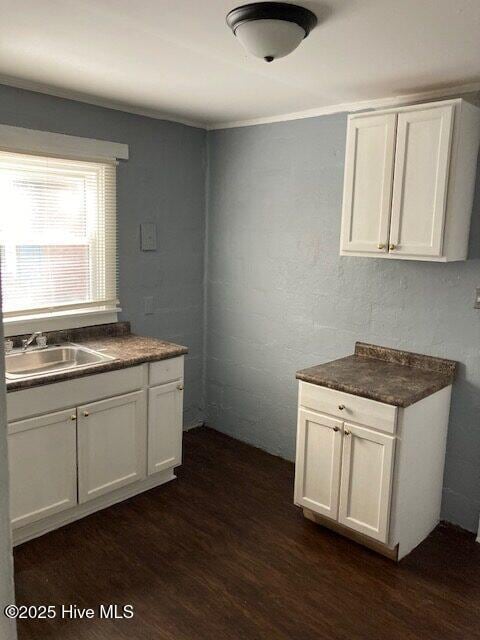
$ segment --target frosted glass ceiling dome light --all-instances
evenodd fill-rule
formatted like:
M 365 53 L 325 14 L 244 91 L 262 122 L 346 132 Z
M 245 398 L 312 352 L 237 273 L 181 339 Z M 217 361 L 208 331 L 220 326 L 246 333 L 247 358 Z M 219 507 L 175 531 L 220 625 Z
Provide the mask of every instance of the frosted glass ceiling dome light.
M 297 48 L 301 42 L 317 24 L 317 16 L 309 10 L 300 6 L 282 2 L 260 2 L 244 5 L 236 8 L 229 12 L 226 19 L 228 25 L 247 51 L 268 62 L 286 56 Z

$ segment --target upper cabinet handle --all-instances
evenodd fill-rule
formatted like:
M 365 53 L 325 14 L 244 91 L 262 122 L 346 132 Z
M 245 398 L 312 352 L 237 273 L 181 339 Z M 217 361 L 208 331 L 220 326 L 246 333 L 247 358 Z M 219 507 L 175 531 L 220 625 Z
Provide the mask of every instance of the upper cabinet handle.
M 389 246 L 389 250 L 393 251 L 398 247 L 394 244 L 390 244 Z
M 378 249 L 381 250 L 385 248 L 385 244 L 381 243 L 378 244 Z

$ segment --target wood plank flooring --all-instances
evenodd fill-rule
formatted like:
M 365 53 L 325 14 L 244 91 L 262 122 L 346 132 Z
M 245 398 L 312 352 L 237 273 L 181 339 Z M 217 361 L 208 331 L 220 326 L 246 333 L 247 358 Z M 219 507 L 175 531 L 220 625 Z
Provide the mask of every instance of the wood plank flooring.
M 461 640 L 480 640 L 480 546 L 474 542 L 474 537 L 447 527 L 439 527 L 429 539 L 398 565 L 303 518 L 301 511 L 292 505 L 293 465 L 205 427 L 185 433 L 184 466 L 178 471 L 179 479 L 16 548 L 15 557 L 18 604 L 69 604 L 96 608 L 99 603 L 134 604 L 135 615 L 132 620 L 63 620 L 19 622 L 19 640 Z

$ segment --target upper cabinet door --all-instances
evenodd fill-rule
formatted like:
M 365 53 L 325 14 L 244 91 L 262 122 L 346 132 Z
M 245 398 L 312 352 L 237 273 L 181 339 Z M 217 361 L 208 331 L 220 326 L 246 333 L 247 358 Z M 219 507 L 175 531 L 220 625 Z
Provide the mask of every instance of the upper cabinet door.
M 348 423 L 344 423 L 344 433 L 339 510 L 339 523 L 384 543 L 388 542 L 388 533 L 394 448 L 395 438 L 379 432 Z
M 390 239 L 390 250 L 392 254 L 411 256 L 442 256 L 442 250 L 452 134 L 454 111 L 454 105 L 413 110 L 399 113 L 397 127 L 397 143 L 395 164 Z
M 371 115 L 350 119 L 348 125 L 345 168 L 341 244 L 341 252 L 385 254 L 388 250 L 388 242 L 395 145 L 396 113 L 391 113 L 375 116 Z
M 329 417 L 302 409 L 299 413 L 298 424 L 296 465 L 295 486 L 295 503 L 306 507 L 317 513 L 336 519 L 338 511 L 338 503 L 340 476 L 342 422 Z

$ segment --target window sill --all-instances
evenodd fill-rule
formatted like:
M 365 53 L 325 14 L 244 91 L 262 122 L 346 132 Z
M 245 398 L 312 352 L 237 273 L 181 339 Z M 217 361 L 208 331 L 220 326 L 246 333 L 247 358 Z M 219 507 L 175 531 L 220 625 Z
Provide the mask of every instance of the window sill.
M 92 309 L 81 311 L 78 310 L 62 312 L 53 314 L 41 314 L 29 316 L 15 317 L 3 319 L 4 337 L 34 333 L 34 331 L 52 331 L 90 326 L 118 322 L 118 313 L 122 310 L 119 308 L 103 309 Z

